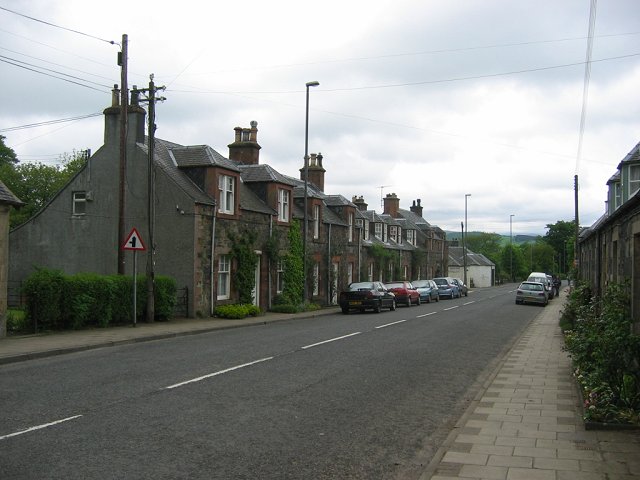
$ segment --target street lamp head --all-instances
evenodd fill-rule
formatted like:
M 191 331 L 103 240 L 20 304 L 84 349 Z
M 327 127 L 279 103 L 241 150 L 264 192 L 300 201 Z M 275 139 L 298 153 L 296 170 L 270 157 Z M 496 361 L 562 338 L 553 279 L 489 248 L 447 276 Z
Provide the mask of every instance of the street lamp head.
M 319 82 L 317 81 L 311 81 L 306 83 L 306 87 L 312 87 L 319 86 Z

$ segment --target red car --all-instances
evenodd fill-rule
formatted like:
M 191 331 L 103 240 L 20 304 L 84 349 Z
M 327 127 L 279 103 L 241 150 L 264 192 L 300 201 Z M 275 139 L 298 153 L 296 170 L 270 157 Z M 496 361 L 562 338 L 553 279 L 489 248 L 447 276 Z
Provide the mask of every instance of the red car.
M 397 304 L 404 304 L 409 307 L 413 304 L 420 305 L 421 303 L 420 294 L 409 281 L 399 281 L 395 282 L 384 283 L 387 289 L 395 294 Z

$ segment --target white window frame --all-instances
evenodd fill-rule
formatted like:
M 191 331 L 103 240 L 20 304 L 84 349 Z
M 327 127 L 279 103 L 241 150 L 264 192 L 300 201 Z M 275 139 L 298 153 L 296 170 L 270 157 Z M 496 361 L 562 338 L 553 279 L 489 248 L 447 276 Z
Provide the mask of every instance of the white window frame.
M 284 263 L 282 259 L 277 260 L 276 273 L 276 293 L 278 294 L 282 293 L 282 292 L 284 288 Z
M 285 189 L 278 189 L 278 220 L 282 222 L 289 222 L 290 200 L 289 191 Z
M 374 266 L 373 262 L 371 263 L 369 263 L 368 270 L 368 281 L 373 281 L 374 270 Z
M 386 223 L 382 223 L 383 227 L 382 241 L 385 242 L 387 241 L 388 237 L 388 226 Z
M 72 214 L 75 216 L 81 216 L 86 215 L 87 193 L 86 191 L 77 191 L 72 193 L 72 209 L 73 207 Z
M 397 234 L 398 228 L 397 226 L 390 226 L 389 229 L 389 238 L 395 242 L 398 242 Z
M 347 266 L 347 284 L 349 284 L 353 282 L 353 278 L 354 264 L 351 262 L 349 262 Z
M 225 300 L 230 298 L 230 289 L 231 267 L 231 256 L 229 255 L 223 254 L 218 256 L 218 281 L 217 300 Z
M 412 245 L 415 245 L 415 241 L 414 239 L 415 234 L 415 230 L 411 230 L 406 230 L 407 242 Z
M 354 219 L 354 214 L 349 212 L 348 217 L 348 240 L 349 242 L 353 242 L 353 237 Z
M 382 223 L 376 222 L 374 225 L 374 233 L 375 237 L 379 239 L 379 240 L 383 240 L 383 230 Z
M 367 242 L 370 238 L 370 230 L 369 232 L 370 227 L 370 223 L 368 219 L 365 219 L 364 222 L 364 240 L 367 240 Z
M 640 164 L 635 165 L 629 165 L 629 199 L 640 189 Z
M 227 175 L 220 175 L 218 179 L 219 197 L 219 212 L 227 214 L 234 214 L 235 186 L 235 177 Z
M 313 233 L 313 239 L 317 239 L 319 238 L 320 218 L 320 206 L 318 205 L 314 205 L 313 210 L 314 214 Z

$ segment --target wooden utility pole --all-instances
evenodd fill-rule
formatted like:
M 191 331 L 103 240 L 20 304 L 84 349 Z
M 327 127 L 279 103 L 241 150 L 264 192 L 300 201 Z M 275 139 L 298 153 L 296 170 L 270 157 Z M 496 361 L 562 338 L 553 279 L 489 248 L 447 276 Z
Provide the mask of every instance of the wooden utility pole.
M 127 142 L 128 118 L 128 87 L 127 78 L 128 36 L 123 33 L 122 42 L 122 50 L 119 52 L 118 63 L 121 67 L 121 82 L 120 145 L 119 170 L 119 202 L 118 225 L 118 264 L 117 268 L 118 274 L 125 275 L 125 252 L 119 247 L 124 243 L 126 234 L 125 215 L 126 187 Z

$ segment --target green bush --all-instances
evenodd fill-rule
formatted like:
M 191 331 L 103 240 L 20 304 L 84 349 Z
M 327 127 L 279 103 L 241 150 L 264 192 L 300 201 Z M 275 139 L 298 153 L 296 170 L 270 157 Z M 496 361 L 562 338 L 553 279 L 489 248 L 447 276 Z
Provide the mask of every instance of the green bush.
M 23 291 L 27 298 L 26 309 L 27 318 L 39 329 L 59 329 L 63 327 L 62 301 L 65 281 L 64 274 L 58 270 L 38 269 L 26 279 L 23 285 Z
M 593 297 L 585 301 L 585 294 L 576 289 L 577 295 L 568 302 L 568 311 L 575 313 L 572 329 L 565 332 L 566 349 L 570 354 L 574 364 L 576 377 L 580 383 L 585 401 L 585 419 L 592 421 L 615 423 L 640 423 L 640 366 L 637 361 L 640 357 L 640 336 L 632 333 L 629 311 L 629 297 L 626 286 L 617 284 L 610 284 L 602 298 Z
M 24 310 L 11 308 L 7 310 L 6 318 L 7 320 L 7 332 L 12 333 L 28 333 L 31 329 Z
M 73 275 L 67 275 L 55 270 L 39 269 L 24 282 L 23 291 L 27 299 L 26 317 L 36 329 L 77 329 L 89 326 L 106 327 L 110 325 L 131 323 L 133 315 L 133 286 L 132 277 L 117 275 L 104 276 L 90 273 L 81 273 Z M 164 320 L 171 317 L 176 301 L 176 281 L 168 276 L 157 276 L 155 280 L 155 318 Z M 147 299 L 146 277 L 137 277 L 136 308 L 137 319 L 144 319 Z
M 261 313 L 260 308 L 252 304 L 233 304 L 231 305 L 223 305 L 219 306 L 214 309 L 214 316 L 222 318 L 235 319 L 240 319 L 245 318 L 249 316 L 257 316 Z

